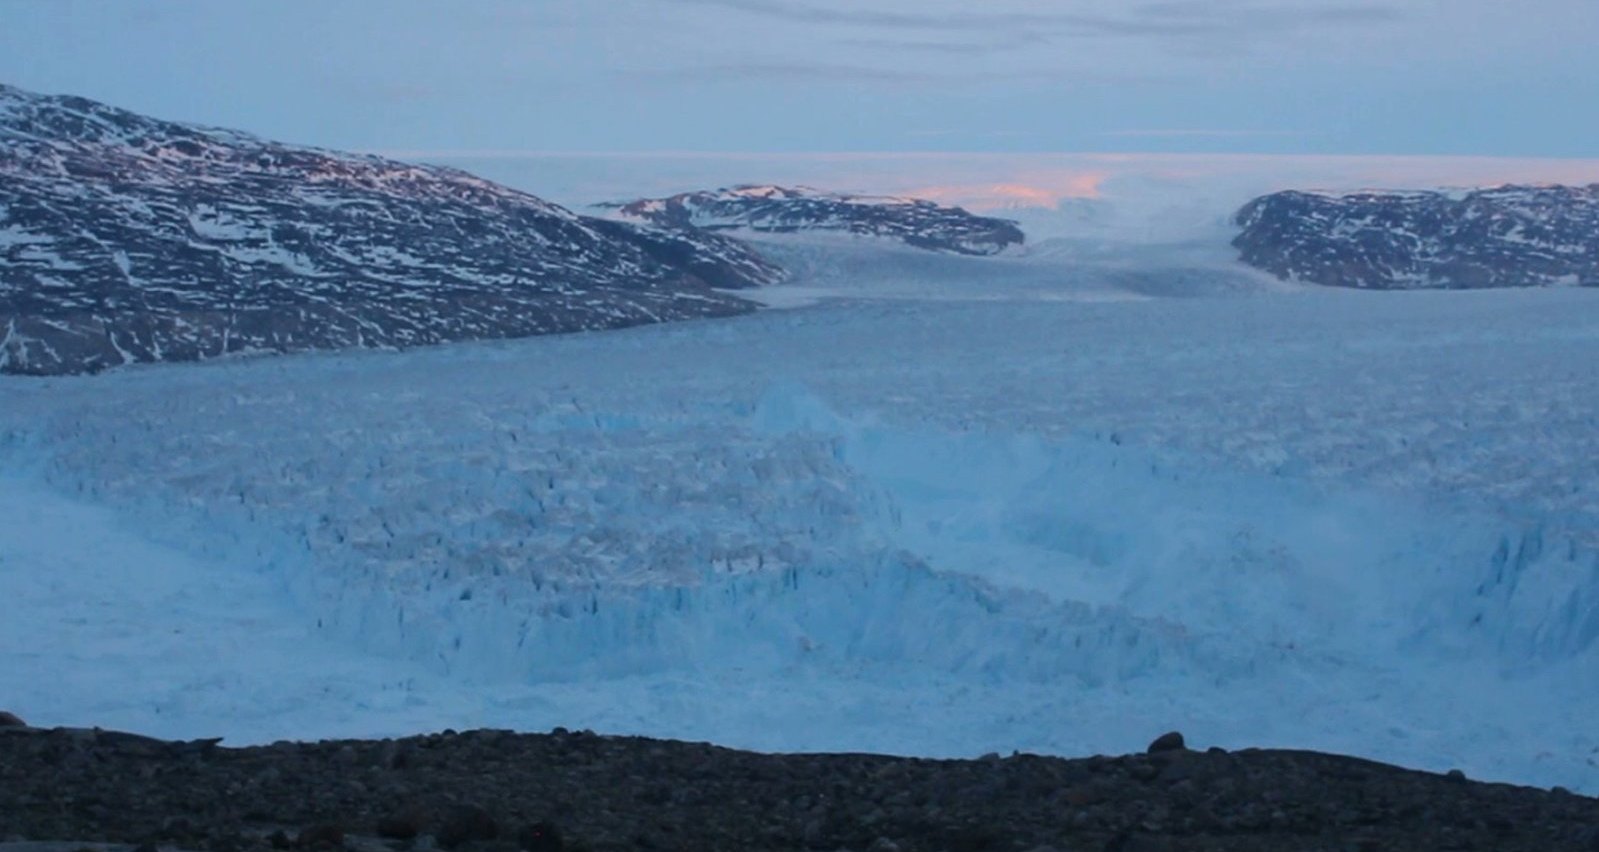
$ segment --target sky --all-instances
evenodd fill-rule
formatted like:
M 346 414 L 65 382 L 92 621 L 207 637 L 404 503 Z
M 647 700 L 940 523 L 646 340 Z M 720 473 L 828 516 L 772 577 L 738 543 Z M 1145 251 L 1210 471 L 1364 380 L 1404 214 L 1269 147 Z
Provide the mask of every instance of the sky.
M 1007 152 L 567 153 L 493 151 L 484 153 L 390 152 L 455 167 L 577 209 L 597 212 L 588 205 L 749 183 L 808 186 L 843 192 L 878 193 L 927 199 L 1018 220 L 1030 239 L 1071 238 L 1113 244 L 1208 245 L 1228 255 L 1235 211 L 1256 196 L 1280 190 L 1437 189 L 1458 190 L 1509 183 L 1599 184 L 1599 159 L 1477 156 L 1280 154 Z
M 243 129 L 281 140 L 338 148 L 462 156 L 540 152 L 1059 152 L 1260 153 L 1306 155 L 1469 155 L 1524 158 L 1599 157 L 1599 1 L 1585 0 L 780 0 L 0 0 L 0 80 L 32 91 L 79 94 L 161 117 Z

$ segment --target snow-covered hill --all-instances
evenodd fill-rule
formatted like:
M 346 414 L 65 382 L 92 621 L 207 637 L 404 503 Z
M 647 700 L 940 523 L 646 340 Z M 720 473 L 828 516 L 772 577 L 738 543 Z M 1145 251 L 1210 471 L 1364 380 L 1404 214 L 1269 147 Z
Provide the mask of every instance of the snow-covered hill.
M 920 199 L 831 193 L 803 187 L 743 185 L 728 189 L 684 193 L 662 198 L 643 199 L 623 204 L 604 205 L 623 216 L 665 227 L 695 227 L 713 230 L 741 229 L 766 233 L 841 233 L 890 239 L 918 248 L 969 255 L 992 255 L 1024 242 L 1025 236 L 1013 221 L 974 215 L 963 209 Z
M 247 351 L 287 351 L 355 346 L 403 347 L 461 339 L 506 337 L 742 313 L 752 305 L 712 289 L 756 286 L 777 281 L 782 273 L 736 240 L 692 229 L 657 229 L 585 216 L 457 170 L 279 144 L 239 133 L 162 121 L 76 97 L 42 96 L 0 85 L 0 372 L 47 374 L 91 371 L 130 362 L 189 360 Z
M 1286 191 L 1262 197 L 1246 205 L 1235 217 L 1244 231 L 1233 242 L 1247 263 L 1287 279 L 1326 285 L 1377 289 L 1468 288 L 1564 285 L 1599 286 L 1599 184 L 1583 187 L 1514 185 L 1461 193 L 1429 192 L 1368 192 L 1332 194 Z

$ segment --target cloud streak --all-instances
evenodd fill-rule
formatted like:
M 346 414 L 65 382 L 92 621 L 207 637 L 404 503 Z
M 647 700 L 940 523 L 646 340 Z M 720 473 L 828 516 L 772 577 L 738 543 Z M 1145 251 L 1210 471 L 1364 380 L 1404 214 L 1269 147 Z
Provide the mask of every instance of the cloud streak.
M 1169 129 L 1129 129 L 1104 131 L 1098 135 L 1116 138 L 1238 138 L 1261 137 L 1301 137 L 1309 135 L 1301 131 L 1287 130 L 1266 130 L 1203 128 L 1171 128 Z
M 879 9 L 817 5 L 810 0 L 668 0 L 674 4 L 708 6 L 800 24 L 878 28 L 906 31 L 953 33 L 998 32 L 1037 39 L 1044 31 L 1057 36 L 1179 37 L 1295 29 L 1318 25 L 1379 25 L 1401 21 L 1402 15 L 1393 5 L 1370 3 L 1322 4 L 1299 8 L 1254 4 L 1245 5 L 1211 2 L 1158 2 L 1134 7 L 1129 15 L 1091 14 L 1078 12 L 964 11 L 891 11 Z
M 883 50 L 963 56 L 972 56 L 1010 52 L 1026 48 L 1050 44 L 1053 40 L 1047 35 L 1035 32 L 1018 31 L 1010 33 L 1002 33 L 977 40 L 956 40 L 948 41 L 921 39 L 905 39 L 882 37 L 849 38 L 842 42 L 845 46 L 872 50 Z
M 750 61 L 707 64 L 655 69 L 639 69 L 622 72 L 622 76 L 636 80 L 746 83 L 751 81 L 774 80 L 815 80 L 828 81 L 902 83 L 927 82 L 940 78 L 931 72 L 899 70 L 848 65 L 819 63 Z
M 620 72 L 619 76 L 633 82 L 644 82 L 743 85 L 770 81 L 837 82 L 853 84 L 936 84 L 946 87 L 979 86 L 993 83 L 1064 82 L 1146 82 L 1161 79 L 1155 75 L 1116 74 L 1096 72 L 1065 72 L 1040 68 L 1022 68 L 1007 70 L 952 69 L 935 67 L 896 68 L 816 62 L 750 60 L 637 69 Z

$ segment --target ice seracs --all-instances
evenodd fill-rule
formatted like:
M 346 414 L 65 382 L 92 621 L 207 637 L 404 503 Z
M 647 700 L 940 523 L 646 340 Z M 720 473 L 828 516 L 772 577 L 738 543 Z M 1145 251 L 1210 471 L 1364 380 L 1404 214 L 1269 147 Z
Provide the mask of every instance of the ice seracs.
M 0 376 L 0 601 L 0 682 L 6 708 L 37 724 L 82 723 L 236 742 L 483 726 L 646 733 L 770 750 L 886 751 L 932 757 L 1020 751 L 1079 754 L 1134 750 L 1172 726 L 1204 745 L 1315 747 L 1485 778 L 1593 789 L 1599 745 L 1588 723 L 1599 667 L 1599 446 L 1591 409 L 1572 402 L 1599 397 L 1599 290 L 1551 289 L 1405 295 L 1303 288 L 1270 298 L 1119 301 L 847 299 L 733 320 L 407 351 L 241 361 L 40 382 Z
M 1345 193 L 1286 191 L 1258 198 L 1241 209 L 1235 220 L 1243 230 L 1233 242 L 1244 262 L 1283 278 L 1325 285 L 1375 289 L 1455 289 L 1532 286 L 1599 286 L 1599 184 L 1585 186 L 1508 186 L 1470 191 L 1364 191 Z

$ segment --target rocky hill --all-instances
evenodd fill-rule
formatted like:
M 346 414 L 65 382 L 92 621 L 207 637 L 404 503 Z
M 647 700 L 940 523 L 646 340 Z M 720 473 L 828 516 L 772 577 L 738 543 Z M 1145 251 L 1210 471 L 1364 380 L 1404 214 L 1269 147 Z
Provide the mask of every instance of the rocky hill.
M 1374 289 L 1467 288 L 1535 286 L 1599 286 L 1599 184 L 1582 187 L 1550 186 L 1507 186 L 1458 194 L 1438 192 L 1371 192 L 1332 194 L 1288 191 L 1257 198 L 1242 209 L 1235 218 L 1242 231 L 1233 242 L 1244 262 L 1285 279 L 1325 285 Z
M 0 839 L 64 842 L 61 852 L 95 841 L 154 849 L 267 850 L 271 849 L 444 850 L 527 852 L 654 850 L 854 850 L 858 852 L 1015 852 L 1049 850 L 1135 852 L 1344 852 L 1348 850 L 1472 850 L 1516 852 L 1599 849 L 1599 800 L 1564 792 L 1491 784 L 1314 752 L 1186 750 L 1174 734 L 1159 738 L 1146 754 L 1073 760 L 1022 754 L 970 760 L 932 760 L 869 755 L 765 755 L 690 743 L 614 737 L 558 730 L 547 736 L 496 731 L 452 732 L 402 740 L 296 743 L 230 750 L 210 741 L 170 743 L 100 730 L 0 728 Z
M 750 287 L 775 282 L 783 273 L 740 242 L 694 229 L 658 229 L 585 216 L 457 170 L 280 144 L 240 133 L 158 120 L 77 97 L 41 96 L 0 85 L 0 372 L 38 374 L 90 372 L 125 363 L 192 360 L 239 352 L 410 346 L 468 339 L 508 337 L 742 313 L 754 306 L 716 289 Z
M 1016 222 L 974 215 L 958 207 L 950 207 L 919 199 L 829 193 L 809 188 L 746 185 L 727 189 L 684 193 L 664 198 L 643 199 L 621 204 L 604 205 L 625 217 L 663 227 L 680 228 L 695 227 L 710 230 L 742 229 L 762 233 L 841 233 L 891 239 L 918 248 L 969 255 L 993 255 L 1026 239 Z

